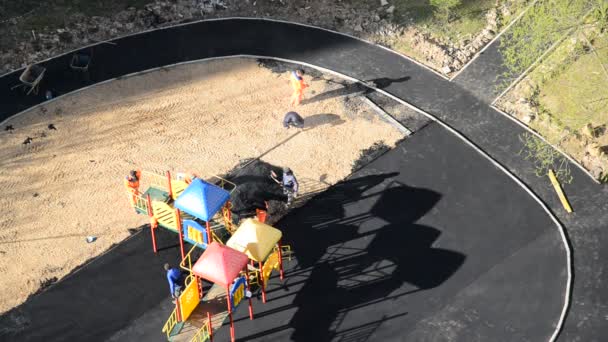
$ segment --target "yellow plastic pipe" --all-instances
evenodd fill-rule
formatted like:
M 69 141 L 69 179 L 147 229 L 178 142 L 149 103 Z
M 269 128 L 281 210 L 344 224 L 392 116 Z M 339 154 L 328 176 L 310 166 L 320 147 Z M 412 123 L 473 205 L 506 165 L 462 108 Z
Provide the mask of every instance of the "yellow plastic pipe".
M 560 184 L 553 170 L 551 169 L 550 168 L 548 175 L 555 190 L 564 208 L 568 213 L 572 213 L 573 211 L 569 202 L 566 197 Z

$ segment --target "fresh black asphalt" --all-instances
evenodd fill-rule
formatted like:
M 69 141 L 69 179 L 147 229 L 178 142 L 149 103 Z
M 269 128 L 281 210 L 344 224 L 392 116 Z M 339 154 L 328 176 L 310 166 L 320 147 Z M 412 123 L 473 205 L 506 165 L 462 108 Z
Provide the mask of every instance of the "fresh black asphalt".
M 50 89 L 57 94 L 67 93 L 92 82 L 99 82 L 130 73 L 179 62 L 204 58 L 244 54 L 268 56 L 297 60 L 333 70 L 366 81 L 374 80 L 385 91 L 402 99 L 431 114 L 463 134 L 527 184 L 558 216 L 566 228 L 574 253 L 574 285 L 569 313 L 561 336 L 566 340 L 593 340 L 602 336 L 606 329 L 602 305 L 607 275 L 600 270 L 607 255 L 604 241 L 608 239 L 606 228 L 608 220 L 608 190 L 596 184 L 580 170 L 572 166 L 574 181 L 564 187 L 575 209 L 575 214 L 566 216 L 548 181 L 535 177 L 533 162 L 523 159 L 518 153 L 523 147 L 518 137 L 524 129 L 488 106 L 487 102 L 465 89 L 460 84 L 447 81 L 419 66 L 384 49 L 341 35 L 322 30 L 298 25 L 254 19 L 233 19 L 201 22 L 144 33 L 115 40 L 116 45 L 106 44 L 93 47 L 93 59 L 89 82 L 82 82 L 68 67 L 70 55 L 63 55 L 42 64 L 49 70 L 42 90 Z M 17 83 L 19 71 L 0 77 L 0 117 L 5 118 L 42 101 L 42 95 L 27 97 L 9 88 Z M 516 190 L 515 185 L 502 189 L 506 195 Z M 469 160 L 462 160 L 464 166 Z
M 511 77 L 503 63 L 503 56 L 500 51 L 500 38 L 491 43 L 474 61 L 452 80 L 460 85 L 488 104 L 492 103 L 497 96 L 515 79 Z
M 267 305 L 256 299 L 254 304 L 256 320 L 249 321 L 245 307 L 238 310 L 236 330 L 239 341 L 330 341 L 364 340 L 372 341 L 431 340 L 435 341 L 547 340 L 562 310 L 567 281 L 565 265 L 566 254 L 557 227 L 529 195 L 471 148 L 460 143 L 456 137 L 435 123 L 423 129 L 350 177 L 292 212 L 275 225 L 284 232 L 284 242 L 292 245 L 296 258 L 287 265 L 286 280 L 282 285 L 276 276 L 270 284 Z M 115 341 L 163 341 L 160 329 L 171 308 L 167 297 L 135 321 L 124 321 L 125 326 L 110 338 Z M 229 340 L 228 328 L 217 331 L 216 341 Z M 109 288 L 98 294 L 113 297 L 120 288 Z M 147 286 L 165 289 L 164 280 Z M 144 234 L 139 239 L 149 241 L 148 235 Z M 44 300 L 42 295 L 33 300 Z

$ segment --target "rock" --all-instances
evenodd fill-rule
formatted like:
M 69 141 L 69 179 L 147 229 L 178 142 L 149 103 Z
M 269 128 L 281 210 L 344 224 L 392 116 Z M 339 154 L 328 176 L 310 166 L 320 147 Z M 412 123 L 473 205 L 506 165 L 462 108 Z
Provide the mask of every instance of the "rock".
M 598 144 L 594 142 L 586 146 L 586 152 L 590 155 L 594 157 L 600 157 L 602 154 L 599 144 Z
M 67 31 L 64 31 L 60 33 L 59 34 L 58 38 L 60 42 L 65 43 L 72 43 L 73 41 L 73 34 Z
M 530 124 L 535 118 L 535 117 L 534 113 L 530 112 L 525 112 L 527 113 L 524 113 L 521 119 L 522 122 L 526 124 Z
M 591 123 L 587 123 L 582 129 L 582 134 L 587 137 L 590 138 L 594 138 L 595 136 L 595 130 L 592 124 Z
M 382 6 L 387 6 L 389 4 L 387 0 L 380 0 L 381 7 Z
M 386 12 L 390 14 L 392 14 L 394 12 L 395 8 L 395 7 L 396 6 L 392 5 L 386 9 Z
M 358 32 L 362 32 L 363 30 L 363 28 L 361 24 L 356 24 L 354 28 L 353 27 L 354 31 Z
M 452 70 L 450 66 L 445 66 L 440 70 L 445 74 L 449 74 Z

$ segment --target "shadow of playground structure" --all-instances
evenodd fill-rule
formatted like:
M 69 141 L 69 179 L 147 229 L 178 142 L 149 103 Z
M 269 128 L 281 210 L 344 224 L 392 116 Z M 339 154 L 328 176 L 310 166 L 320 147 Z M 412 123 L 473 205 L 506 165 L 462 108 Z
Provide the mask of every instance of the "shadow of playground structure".
M 465 256 L 458 252 L 431 247 L 441 233 L 438 229 L 414 223 L 441 199 L 441 195 L 433 191 L 407 186 L 391 179 L 399 173 L 390 173 L 360 177 L 345 181 L 336 185 L 293 214 L 288 214 L 279 224 L 284 230 L 284 240 L 291 244 L 296 253 L 297 267 L 287 273 L 288 282 L 280 289 L 272 290 L 271 301 L 295 295 L 290 304 L 274 309 L 272 313 L 296 308 L 288 324 L 239 339 L 246 340 L 260 338 L 270 333 L 293 328 L 291 339 L 295 341 L 366 341 L 383 322 L 407 315 L 407 312 L 394 312 L 387 316 L 387 306 L 400 297 L 413 293 L 438 286 L 451 276 L 464 262 Z M 279 296 L 284 290 L 288 291 L 286 295 Z M 369 207 L 363 212 L 361 205 Z

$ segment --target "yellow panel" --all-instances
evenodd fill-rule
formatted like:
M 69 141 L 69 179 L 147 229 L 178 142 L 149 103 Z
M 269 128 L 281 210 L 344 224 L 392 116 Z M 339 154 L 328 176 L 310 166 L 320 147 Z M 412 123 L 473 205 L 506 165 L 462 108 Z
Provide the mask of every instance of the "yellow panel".
M 279 256 L 278 251 L 275 251 L 275 252 L 271 254 L 263 265 L 262 274 L 263 272 L 263 277 L 266 282 L 270 277 L 271 272 L 272 274 L 273 269 L 277 269 L 279 266 Z
M 180 296 L 179 299 L 181 311 L 181 316 L 183 321 L 186 321 L 191 314 L 200 302 L 199 291 L 197 283 L 194 279 L 188 284 L 183 292 Z
M 171 184 L 172 188 L 172 196 L 174 200 L 178 198 L 188 186 L 189 184 L 183 181 L 176 180 L 172 180 Z

